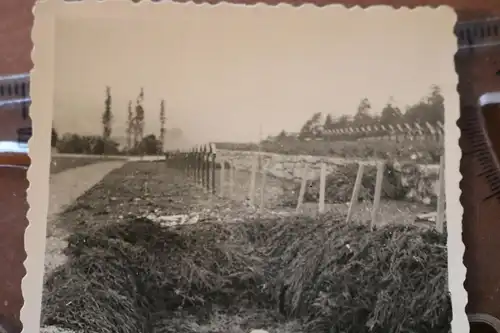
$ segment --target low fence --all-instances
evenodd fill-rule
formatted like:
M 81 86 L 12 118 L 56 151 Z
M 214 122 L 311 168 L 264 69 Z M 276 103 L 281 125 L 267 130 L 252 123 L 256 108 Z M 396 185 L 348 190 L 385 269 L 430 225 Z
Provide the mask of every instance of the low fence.
M 221 197 L 233 197 L 236 168 L 229 162 L 217 157 L 216 145 L 205 145 L 188 151 L 166 152 L 166 162 L 167 166 L 181 170 L 195 183 L 211 194 Z M 260 154 L 255 153 L 250 174 L 247 199 L 252 206 L 258 206 L 260 211 L 264 210 L 266 206 L 267 185 L 269 180 L 268 163 L 259 170 Z M 445 215 L 444 169 L 444 157 L 440 157 L 437 198 L 437 211 L 419 217 L 434 219 L 436 229 L 440 232 L 444 231 Z M 385 161 L 377 161 L 376 166 L 376 176 L 373 199 L 371 210 L 371 227 L 375 227 L 380 207 L 383 182 L 386 165 Z M 347 224 L 352 220 L 353 214 L 357 207 L 363 177 L 367 163 L 359 162 L 356 178 L 348 206 L 346 220 Z M 326 163 L 322 162 L 320 167 L 319 184 L 319 195 L 317 205 L 317 211 L 320 215 L 325 212 L 325 195 L 327 171 Z M 306 164 L 302 174 L 295 211 L 299 214 L 304 204 L 304 198 L 309 180 L 309 170 Z M 257 194 L 257 177 L 260 173 L 259 192 Z M 260 203 L 255 201 L 260 196 Z
M 205 145 L 199 148 L 194 148 L 189 151 L 184 151 L 168 152 L 165 154 L 167 166 L 184 170 L 187 176 L 191 176 L 195 183 L 200 185 L 208 191 L 216 195 L 215 173 L 217 168 L 215 145 Z

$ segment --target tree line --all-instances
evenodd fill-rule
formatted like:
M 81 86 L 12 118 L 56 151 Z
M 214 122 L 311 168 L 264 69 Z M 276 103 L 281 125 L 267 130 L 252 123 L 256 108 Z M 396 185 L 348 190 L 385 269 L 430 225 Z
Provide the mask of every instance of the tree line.
M 112 109 L 112 101 L 111 88 L 107 85 L 105 92 L 104 110 L 101 116 L 102 135 L 81 135 L 70 133 L 65 134 L 60 138 L 55 128 L 52 129 L 52 146 L 57 147 L 59 152 L 64 153 L 97 154 L 155 155 L 164 152 L 165 137 L 167 133 L 166 124 L 166 112 L 165 100 L 160 100 L 159 111 L 159 133 L 158 137 L 153 133 L 145 135 L 144 131 L 145 125 L 144 90 L 142 87 L 133 105 L 132 99 L 128 102 L 126 128 L 125 132 L 126 146 L 120 149 L 120 144 L 112 139 L 114 116 Z M 178 129 L 171 129 L 173 137 L 181 137 L 183 132 Z
M 434 125 L 438 122 L 444 123 L 444 99 L 439 86 L 433 85 L 429 94 L 421 99 L 418 103 L 408 106 L 403 110 L 396 106 L 393 99 L 391 97 L 380 113 L 374 113 L 370 102 L 367 98 L 363 98 L 358 105 L 356 112 L 353 116 L 343 115 L 336 118 L 330 114 L 325 115 L 324 120 L 321 112 L 314 113 L 302 126 L 299 133 L 299 139 L 326 136 L 331 130 L 365 126 L 382 125 L 395 125 L 407 123 L 412 124 L 417 123 L 424 126 L 427 123 Z M 289 136 L 284 130 L 278 136 L 278 138 Z

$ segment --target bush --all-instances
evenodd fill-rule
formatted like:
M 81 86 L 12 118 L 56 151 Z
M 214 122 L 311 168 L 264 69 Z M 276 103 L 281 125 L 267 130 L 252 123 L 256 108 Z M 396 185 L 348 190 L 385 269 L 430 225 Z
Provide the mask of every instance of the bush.
M 99 136 L 83 136 L 76 134 L 66 134 L 60 139 L 59 139 L 56 145 L 59 152 L 61 153 L 84 154 L 97 155 L 101 155 L 105 154 L 114 155 L 120 154 L 120 153 L 118 148 L 119 144 L 112 140 L 108 139 L 106 140 Z
M 157 139 L 155 135 L 151 134 L 144 137 L 141 142 L 138 143 L 137 147 L 132 148 L 128 152 L 128 154 L 133 155 L 157 155 L 162 153 L 162 148 L 161 141 Z

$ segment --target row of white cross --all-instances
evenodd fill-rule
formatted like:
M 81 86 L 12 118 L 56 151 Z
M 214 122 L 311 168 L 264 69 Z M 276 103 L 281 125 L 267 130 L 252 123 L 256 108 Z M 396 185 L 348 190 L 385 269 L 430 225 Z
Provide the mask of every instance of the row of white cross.
M 417 132 L 422 135 L 426 133 L 430 133 L 433 135 L 444 133 L 444 125 L 439 120 L 434 126 L 428 122 L 425 122 L 425 128 L 418 123 L 410 124 L 406 123 L 393 125 L 391 124 L 386 125 L 380 124 L 369 125 L 357 127 L 349 127 L 337 129 L 324 129 L 320 127 L 318 131 L 325 134 L 345 134 L 364 133 L 368 133 L 384 131 L 394 134 L 399 132 L 400 133 Z

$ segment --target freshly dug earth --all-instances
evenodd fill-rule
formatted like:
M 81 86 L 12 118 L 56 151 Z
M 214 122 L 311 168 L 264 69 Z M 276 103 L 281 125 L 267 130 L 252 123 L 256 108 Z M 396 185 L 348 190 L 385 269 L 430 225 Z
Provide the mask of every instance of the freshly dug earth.
M 385 199 L 396 200 L 405 200 L 410 192 L 415 192 L 415 189 L 420 188 L 419 200 L 428 197 L 430 206 L 436 206 L 437 202 L 436 196 L 432 191 L 433 188 L 432 179 L 423 179 L 419 177 L 420 173 L 416 170 L 417 166 L 409 165 L 404 165 L 404 170 L 390 162 L 385 165 L 382 187 L 382 192 L 381 197 Z M 335 172 L 326 176 L 325 203 L 344 203 L 350 201 L 353 192 L 359 165 L 355 163 L 344 165 L 339 165 Z M 372 201 L 374 196 L 377 170 L 375 166 L 365 165 L 358 200 L 363 201 Z M 308 183 L 304 197 L 304 202 L 318 202 L 319 198 L 319 179 L 314 179 Z M 283 203 L 286 206 L 296 206 L 300 189 L 300 184 L 295 184 L 294 190 L 285 192 Z
M 325 216 L 315 219 L 298 216 L 263 218 L 253 215 L 243 221 L 201 222 L 196 224 L 165 228 L 145 218 L 129 216 L 119 219 L 117 210 L 110 209 L 107 222 L 82 221 L 69 238 L 67 253 L 69 260 L 48 278 L 45 286 L 42 319 L 44 325 L 54 325 L 76 331 L 93 332 L 119 332 L 238 333 L 261 327 L 275 333 L 324 332 L 450 332 L 451 308 L 447 285 L 447 263 L 446 236 L 408 226 L 388 226 L 372 231 L 365 226 L 356 224 L 344 225 L 342 216 Z M 178 171 L 165 169 L 161 177 L 165 192 L 177 211 L 183 198 L 197 190 L 183 181 Z M 159 176 L 151 174 L 151 166 L 137 164 L 135 173 L 138 182 Z M 101 185 L 85 196 L 116 195 Z M 131 166 L 127 165 L 109 175 L 115 182 L 120 174 L 131 172 Z M 102 214 L 85 214 L 88 219 L 102 219 Z M 131 191 L 140 186 L 127 177 Z M 86 209 L 80 201 L 80 209 Z

